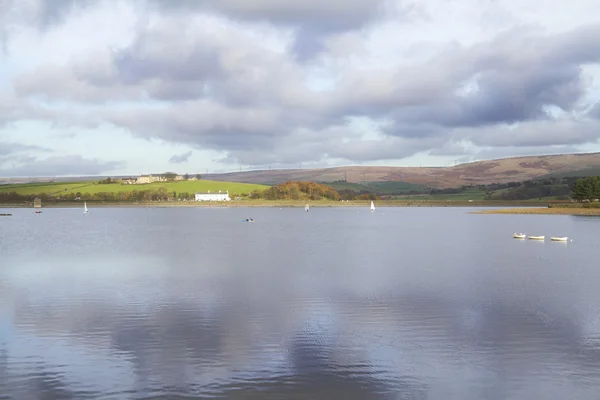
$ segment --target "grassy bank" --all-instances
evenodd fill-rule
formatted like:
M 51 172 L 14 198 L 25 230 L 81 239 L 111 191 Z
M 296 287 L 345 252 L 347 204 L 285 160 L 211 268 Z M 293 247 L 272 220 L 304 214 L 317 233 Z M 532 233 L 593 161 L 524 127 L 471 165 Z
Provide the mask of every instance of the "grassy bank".
M 307 203 L 312 207 L 363 207 L 368 208 L 370 204 L 369 200 L 342 201 L 320 200 L 316 201 L 298 200 L 255 200 L 245 199 L 240 201 L 218 202 L 172 201 L 148 201 L 144 202 L 124 201 L 87 201 L 88 208 L 101 207 L 276 207 L 280 208 L 287 207 L 304 207 Z M 516 207 L 547 206 L 546 202 L 516 201 L 460 201 L 438 200 L 376 200 L 375 204 L 377 208 L 384 207 Z M 42 208 L 83 208 L 83 201 L 57 201 L 43 201 Z M 0 208 L 32 208 L 32 203 L 1 203 Z
M 188 192 L 190 193 L 222 190 L 223 192 L 228 191 L 233 194 L 250 193 L 255 190 L 261 191 L 269 187 L 264 185 L 204 180 L 199 180 L 195 181 L 157 182 L 156 183 L 133 185 L 125 185 L 117 183 L 107 184 L 100 184 L 96 181 L 49 183 L 36 183 L 26 184 L 0 185 L 0 192 L 15 192 L 21 195 L 31 195 L 43 193 L 55 195 L 64 195 L 82 193 L 95 194 L 104 192 L 108 193 L 129 192 L 147 190 L 158 190 L 163 188 L 170 192 Z
M 470 213 L 475 214 L 513 214 L 544 215 L 596 215 L 600 216 L 600 208 L 569 207 L 563 207 L 541 208 L 534 207 L 530 208 L 516 208 L 498 209 L 474 211 Z

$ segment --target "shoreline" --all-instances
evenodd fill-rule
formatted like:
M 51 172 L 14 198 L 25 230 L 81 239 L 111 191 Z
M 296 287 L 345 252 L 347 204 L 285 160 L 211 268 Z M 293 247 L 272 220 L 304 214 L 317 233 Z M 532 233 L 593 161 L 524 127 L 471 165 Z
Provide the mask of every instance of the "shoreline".
M 518 208 L 506 208 L 490 210 L 471 211 L 470 214 L 489 215 L 563 215 L 586 216 L 600 216 L 600 208 L 567 207 L 537 208 L 525 208 L 522 207 Z
M 180 208 L 196 208 L 200 207 L 221 208 L 304 208 L 307 203 L 311 208 L 330 207 L 369 207 L 371 200 L 339 201 L 317 200 L 242 200 L 225 202 L 219 201 L 197 202 L 192 201 L 186 202 L 165 201 L 145 202 L 119 202 L 87 201 L 88 208 Z M 473 202 L 454 200 L 423 200 L 419 201 L 399 200 L 375 200 L 376 207 L 470 207 L 474 208 L 487 207 L 518 207 L 522 208 L 547 207 L 549 202 L 535 202 L 477 201 Z M 83 208 L 83 201 L 48 201 L 42 203 L 42 208 Z M 34 208 L 31 203 L 1 203 L 0 208 Z M 559 209 L 557 203 L 557 208 L 547 208 L 551 210 Z

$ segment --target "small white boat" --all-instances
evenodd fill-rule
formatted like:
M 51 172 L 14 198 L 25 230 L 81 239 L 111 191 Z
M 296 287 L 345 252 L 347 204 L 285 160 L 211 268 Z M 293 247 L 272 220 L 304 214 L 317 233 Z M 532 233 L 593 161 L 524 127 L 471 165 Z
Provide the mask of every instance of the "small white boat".
M 84 201 L 84 209 L 83 213 L 86 214 L 88 213 L 87 203 Z
M 550 237 L 550 240 L 553 241 L 557 241 L 564 242 L 568 241 L 568 237 Z
M 309 210 L 309 204 L 306 204 L 305 209 L 306 212 L 310 211 Z
M 531 240 L 544 240 L 545 238 L 545 236 L 529 236 L 528 238 Z
M 525 239 L 526 235 L 523 233 L 513 233 L 513 236 L 511 237 L 518 239 Z
M 371 212 L 375 211 L 375 208 L 374 203 L 372 200 L 370 206 L 370 210 Z

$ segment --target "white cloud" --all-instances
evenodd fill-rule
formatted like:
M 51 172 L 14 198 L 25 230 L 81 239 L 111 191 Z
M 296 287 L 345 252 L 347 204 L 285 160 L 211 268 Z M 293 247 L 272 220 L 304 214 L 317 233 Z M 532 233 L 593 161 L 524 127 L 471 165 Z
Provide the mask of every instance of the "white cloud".
M 594 146 L 598 138 L 597 109 L 590 106 L 600 98 L 600 21 L 595 0 L 582 0 L 573 5 L 553 0 L 541 8 L 532 0 L 498 2 L 469 0 L 418 2 L 414 0 L 277 2 L 269 0 L 179 1 L 54 1 L 11 1 L 0 15 L 5 62 L 0 65 L 0 106 L 0 139 L 16 143 L 28 143 L 17 127 L 28 121 L 47 121 L 35 137 L 40 146 L 51 147 L 58 133 L 86 131 L 84 136 L 104 150 L 115 144 L 116 131 L 139 149 L 155 149 L 154 140 L 173 144 L 164 147 L 161 168 L 168 169 L 171 157 L 197 151 L 185 164 L 200 169 L 243 165 L 350 163 L 445 163 L 456 153 L 482 154 L 535 153 L 548 149 L 574 150 Z M 57 157 L 78 153 L 84 158 L 98 159 L 98 166 L 135 174 L 148 165 L 137 158 L 113 165 L 109 158 L 62 138 Z M 353 124 L 356 117 L 368 123 Z

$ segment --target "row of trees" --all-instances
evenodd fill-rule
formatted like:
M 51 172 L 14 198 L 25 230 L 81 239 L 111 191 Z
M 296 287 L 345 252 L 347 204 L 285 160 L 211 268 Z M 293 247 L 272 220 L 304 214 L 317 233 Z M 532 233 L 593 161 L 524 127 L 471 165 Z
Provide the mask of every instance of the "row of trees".
M 356 192 L 349 190 L 338 191 L 328 185 L 320 184 L 315 182 L 295 181 L 290 181 L 276 185 L 262 191 L 255 190 L 248 196 L 252 199 L 281 200 L 319 200 L 324 199 L 336 201 L 343 200 L 375 200 L 379 197 L 371 193 L 357 194 Z
M 546 197 L 554 197 L 567 200 L 571 197 L 574 185 L 581 178 L 575 177 L 564 177 L 562 178 L 553 178 L 539 179 L 515 182 L 501 183 L 496 183 L 485 185 L 467 185 L 455 188 L 438 189 L 434 188 L 430 189 L 430 194 L 456 194 L 474 190 L 481 190 L 485 191 L 487 200 L 523 200 L 536 199 Z
M 268 200 L 281 200 L 285 199 L 294 200 L 306 199 L 315 200 L 325 199 L 334 200 L 340 200 L 339 193 L 334 189 L 328 186 L 314 182 L 303 182 L 289 181 L 287 182 L 273 186 L 265 190 L 260 194 L 260 198 Z
M 579 201 L 595 201 L 596 199 L 600 199 L 600 176 L 592 176 L 578 179 L 573 186 L 572 191 L 572 198 Z
M 95 201 L 159 201 L 194 200 L 195 193 L 169 191 L 165 186 L 157 189 L 90 193 L 86 192 L 58 193 L 44 193 L 23 195 L 16 192 L 0 192 L 0 202 L 11 202 L 32 201 L 36 196 L 45 201 L 61 200 L 66 201 L 84 200 Z M 277 200 L 319 200 L 324 199 L 336 201 L 341 200 L 371 199 L 376 200 L 377 196 L 370 194 L 357 194 L 352 191 L 339 192 L 329 186 L 313 182 L 304 182 L 291 181 L 276 185 L 262 191 L 256 190 L 248 194 L 230 194 L 230 198 L 247 197 L 254 199 Z
M 0 202 L 20 202 L 31 201 L 38 196 L 43 201 L 51 201 L 55 200 L 66 201 L 84 200 L 93 201 L 160 201 L 187 200 L 194 200 L 195 193 L 169 191 L 165 188 L 161 188 L 156 190 L 138 190 L 128 191 L 91 193 L 81 192 L 65 194 L 54 194 L 42 193 L 30 195 L 25 195 L 14 192 L 0 192 Z
M 600 198 L 600 176 L 580 178 L 556 178 L 549 180 L 539 180 L 517 183 L 499 184 L 475 187 L 486 189 L 491 194 L 493 189 L 500 193 L 488 196 L 493 199 L 514 200 L 521 200 L 551 196 L 558 196 L 566 199 L 570 197 L 578 201 L 594 201 Z M 170 191 L 165 187 L 157 189 L 94 193 L 82 192 L 74 192 L 66 194 L 54 193 L 20 194 L 16 192 L 0 192 L 0 202 L 26 202 L 38 197 L 45 201 L 53 200 L 128 201 L 161 201 L 194 200 L 194 193 Z M 329 186 L 313 182 L 289 181 L 261 191 L 256 190 L 248 194 L 230 194 L 231 198 L 240 197 L 244 198 L 272 200 L 318 200 L 322 199 L 335 200 L 376 200 L 380 198 L 372 193 L 358 193 L 352 190 L 336 190 Z M 466 190 L 475 186 L 464 186 L 460 188 L 451 189 L 454 193 Z M 437 193 L 449 193 L 448 189 L 431 191 Z

